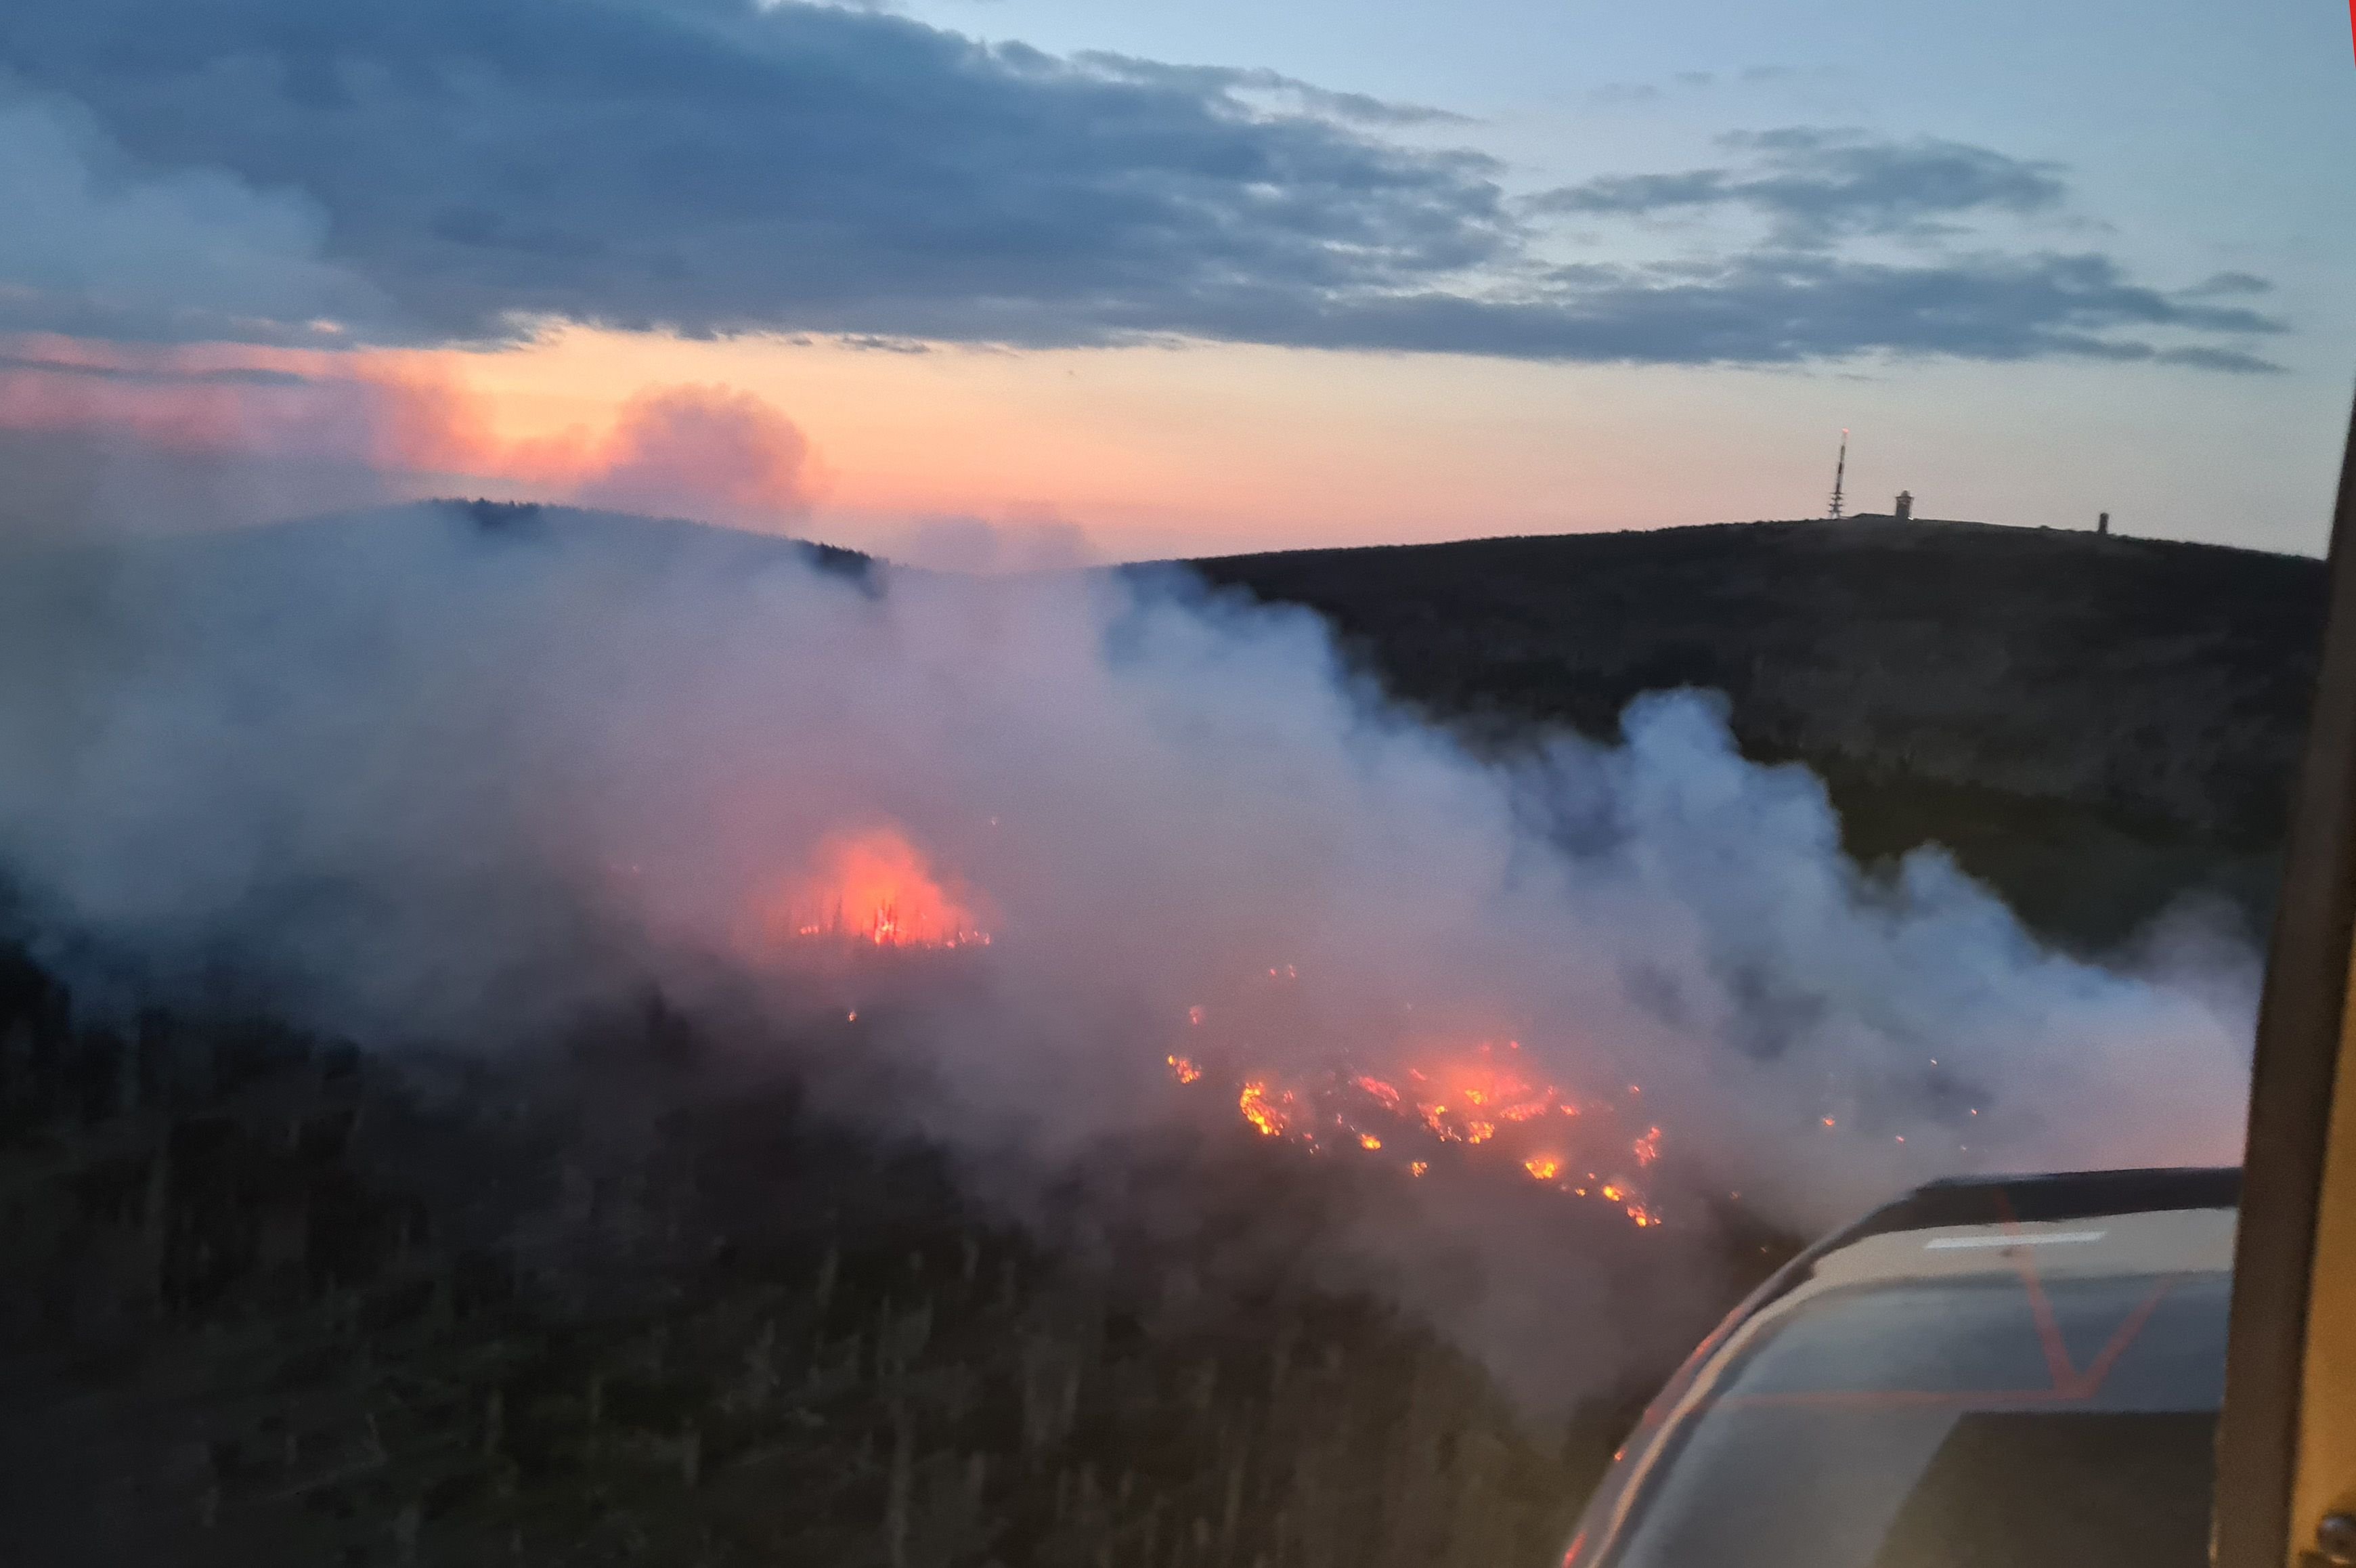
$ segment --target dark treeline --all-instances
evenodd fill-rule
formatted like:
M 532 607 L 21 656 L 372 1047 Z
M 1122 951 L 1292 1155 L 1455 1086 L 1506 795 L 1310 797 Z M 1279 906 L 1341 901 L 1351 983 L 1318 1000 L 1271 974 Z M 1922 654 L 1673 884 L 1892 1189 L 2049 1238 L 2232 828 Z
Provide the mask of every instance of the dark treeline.
M 1327 1166 L 1244 1130 L 1126 1152 L 1122 1184 L 1162 1190 L 1156 1228 L 1123 1236 L 1118 1204 L 1071 1228 L 1012 1225 L 974 1209 L 932 1153 L 813 1115 L 789 1077 L 734 1063 L 659 1009 L 525 1060 L 377 1060 L 250 1021 L 89 1027 L 42 971 L 16 957 L 0 967 L 0 1506 L 12 1564 L 605 1563 L 1185 1567 L 1542 1564 L 1659 1367 L 1628 1368 L 1626 1387 L 1559 1420 L 1520 1410 L 1485 1370 L 1387 1304 L 1315 1284 L 1303 1266 L 1337 1179 Z M 1744 1242 L 1754 1275 L 1778 1255 Z

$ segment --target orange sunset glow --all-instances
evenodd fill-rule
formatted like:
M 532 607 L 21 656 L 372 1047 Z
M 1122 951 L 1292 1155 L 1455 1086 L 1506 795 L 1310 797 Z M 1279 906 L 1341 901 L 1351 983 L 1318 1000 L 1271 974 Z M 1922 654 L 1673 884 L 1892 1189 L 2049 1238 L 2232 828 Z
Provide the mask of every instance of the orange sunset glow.
M 203 345 L 155 349 L 49 337 L 0 340 L 0 431 L 71 434 L 195 457 L 343 463 L 373 474 L 380 499 L 460 495 L 594 505 L 806 536 L 900 555 L 930 519 L 978 519 L 1002 532 L 1055 531 L 1085 537 L 1085 554 L 1110 559 L 1317 543 L 1611 526 L 1640 510 L 1651 521 L 1701 521 L 1654 515 L 1641 423 L 1669 403 L 1590 395 L 1598 371 L 1434 359 L 1416 362 L 1223 345 L 1005 352 L 950 345 L 907 352 L 765 336 L 694 342 L 659 334 L 557 326 L 514 346 L 422 350 Z M 255 521 L 352 504 L 280 485 Z M 1724 467 L 1725 508 L 1738 508 L 1740 453 L 1687 466 L 1695 479 Z
M 659 333 L 553 325 L 513 345 L 423 349 L 290 348 L 213 343 L 157 349 L 45 336 L 0 340 L 0 431 L 70 433 L 203 456 L 343 461 L 369 471 L 383 500 L 459 495 L 604 506 L 809 537 L 907 558 L 933 519 L 975 519 L 1004 533 L 1068 533 L 1097 560 L 1755 517 L 1784 488 L 1814 497 L 1817 452 L 1803 444 L 1821 389 L 1796 384 L 1767 412 L 1704 371 L 1665 368 L 1631 385 L 1604 367 L 1361 355 L 1215 344 L 1006 352 L 957 344 L 890 349 L 766 334 L 696 341 Z M 1923 434 L 1887 433 L 1888 462 L 1926 461 L 1934 397 L 1964 400 L 1957 430 L 1993 418 L 1989 439 L 2034 424 L 2048 393 L 2016 374 L 2003 412 L 1977 406 L 1979 369 L 1927 371 Z M 279 484 L 254 521 L 351 504 Z M 1711 437 L 1697 446 L 1676 436 L 1708 416 Z M 1894 394 L 1893 417 L 1909 424 L 1908 393 Z

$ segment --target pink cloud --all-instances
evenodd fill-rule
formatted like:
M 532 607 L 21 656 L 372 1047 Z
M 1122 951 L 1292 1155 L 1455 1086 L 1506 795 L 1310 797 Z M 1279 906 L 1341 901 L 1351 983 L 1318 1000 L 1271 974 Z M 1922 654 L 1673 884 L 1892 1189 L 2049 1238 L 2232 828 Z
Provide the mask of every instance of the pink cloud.
M 342 471 L 334 497 L 396 497 L 469 489 L 759 527 L 808 511 L 819 472 L 809 441 L 796 423 L 761 398 L 726 386 L 687 384 L 645 388 L 618 405 L 610 427 L 517 440 L 500 439 L 483 403 L 436 355 L 278 349 L 233 345 L 139 347 L 54 337 L 0 338 L 0 434 L 22 444 L 52 436 L 128 461 L 225 461 L 259 474 L 280 467 Z M 301 499 L 266 484 L 273 512 Z M 352 476 L 374 477 L 356 489 Z
M 626 510 L 673 512 L 744 523 L 802 513 L 810 503 L 813 474 L 809 443 L 798 426 L 765 401 L 738 390 L 714 385 L 679 385 L 641 391 L 626 403 L 575 493 L 584 501 Z

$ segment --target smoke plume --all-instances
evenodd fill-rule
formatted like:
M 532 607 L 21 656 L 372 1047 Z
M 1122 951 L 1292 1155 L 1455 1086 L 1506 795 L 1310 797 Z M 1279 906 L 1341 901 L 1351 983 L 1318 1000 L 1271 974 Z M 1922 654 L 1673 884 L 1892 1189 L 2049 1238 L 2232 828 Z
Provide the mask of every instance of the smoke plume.
M 1617 745 L 1558 736 L 1509 760 L 1480 759 L 1346 671 L 1315 617 L 1210 595 L 1184 574 L 969 578 L 834 565 L 779 541 L 592 514 L 423 509 L 240 534 L 19 558 L 0 589 L 0 852 L 26 929 L 91 996 L 265 996 L 273 1010 L 390 1053 L 413 1044 L 524 1045 L 650 990 L 827 1024 L 820 1048 L 899 1065 L 879 1116 L 991 1161 L 1043 1168 L 1216 1103 L 1232 1119 L 1233 1080 L 1175 1083 L 1171 1061 L 1203 1057 L 1280 1091 L 1489 1047 L 1658 1139 L 1646 1197 L 1668 1233 L 1731 1193 L 1776 1222 L 1812 1230 L 1939 1173 L 2236 1158 L 2254 988 L 2250 956 L 2187 925 L 2114 968 L 2044 950 L 1997 899 L 1929 849 L 1877 875 L 1847 861 L 1819 780 L 1741 758 L 1713 696 L 1662 693 L 1630 707 Z M 1556 1340 L 1577 1262 L 1487 1248 L 1496 1288 L 1449 1307 L 1428 1264 L 1551 1188 L 1494 1203 L 1407 1181 L 1374 1253 L 1424 1281 L 1410 1291 L 1497 1355 Z M 887 918 L 842 890 L 849 866 L 897 880 Z M 876 941 L 879 917 L 941 946 Z

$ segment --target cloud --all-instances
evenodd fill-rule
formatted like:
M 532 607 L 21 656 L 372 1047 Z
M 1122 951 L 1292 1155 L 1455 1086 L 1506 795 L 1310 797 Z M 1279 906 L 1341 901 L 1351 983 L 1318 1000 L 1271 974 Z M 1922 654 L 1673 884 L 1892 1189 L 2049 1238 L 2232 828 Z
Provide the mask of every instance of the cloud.
M 519 438 L 501 435 L 487 406 L 453 378 L 440 356 L 393 351 L 354 353 L 219 345 L 108 345 L 30 336 L 0 339 L 0 470 L 10 474 L 10 493 L 0 497 L 0 535 L 203 530 L 461 489 L 532 495 L 759 528 L 808 510 L 820 467 L 799 426 L 758 396 L 723 385 L 649 386 L 621 404 L 605 428 L 578 427 Z
M 2248 295 L 2271 292 L 2273 285 L 2266 280 L 2245 272 L 2229 271 L 2216 274 L 2185 292 L 2190 295 Z
M 0 331 L 30 328 L 166 340 L 231 336 L 252 340 L 318 339 L 320 333 L 305 324 L 323 317 L 369 317 L 383 307 L 373 289 L 322 257 L 328 220 L 317 204 L 294 190 L 262 190 L 219 168 L 138 169 L 84 109 L 58 96 L 14 91 L 0 81 Z
M 1873 140 L 1858 133 L 1799 127 L 1721 137 L 1721 145 L 1752 155 L 1749 167 L 1716 167 L 1665 174 L 1606 177 L 1542 193 L 1528 204 L 1534 212 L 1655 218 L 1724 207 L 1745 207 L 1769 219 L 1776 243 L 1792 247 L 1822 247 L 1847 234 L 1919 235 L 1942 231 L 1955 217 L 1997 213 L 2019 216 L 2057 212 L 2066 193 L 2058 164 L 2018 159 L 1987 148 L 1931 138 L 1900 142 Z
M 1783 362 L 1876 352 L 2089 354 L 2211 368 L 2256 364 L 2244 336 L 2276 326 L 2251 313 L 2210 314 L 2127 279 L 2104 257 L 1929 257 L 1823 286 L 1787 257 L 1732 253 L 1701 273 L 1550 271 L 1534 220 L 1553 212 L 1625 219 L 1740 206 L 1769 219 L 1772 250 L 1825 252 L 1851 236 L 1942 237 L 1965 219 L 2052 213 L 2062 197 L 2056 167 L 1948 142 L 1886 143 L 1806 128 L 1731 139 L 1726 167 L 1598 179 L 1517 205 L 1491 157 L 1388 138 L 1445 116 L 1256 71 L 991 45 L 876 11 L 747 0 L 445 0 L 323 6 L 302 0 L 25 0 L 0 10 L 0 64 L 51 104 L 77 102 L 71 136 L 41 121 L 0 121 L 0 156 L 54 169 L 66 214 L 39 256 L 0 239 L 0 288 L 22 329 L 186 337 L 194 319 L 263 338 L 325 313 L 377 342 L 500 339 L 552 319 L 703 334 L 817 332 L 888 345 L 953 341 L 1035 347 L 1195 339 L 1566 360 Z M 118 299 L 65 286 L 84 248 L 125 279 Z M 2011 317 L 1954 323 L 1940 312 L 2002 294 Z M 1730 313 L 1793 295 L 1800 315 L 1732 327 Z M 106 181 L 66 177 L 99 162 Z M 2140 336 L 2161 326 L 2200 342 Z
M 1107 56 L 1065 61 L 1019 45 L 991 47 L 895 17 L 805 5 L 478 0 L 322 8 L 296 0 L 133 0 L 100 13 L 37 0 L 0 15 L 0 62 L 87 103 L 138 156 L 301 190 L 327 215 L 332 253 L 379 283 L 424 331 L 460 336 L 498 334 L 518 313 L 703 332 L 781 328 L 1027 342 L 1096 338 L 1133 323 L 1183 332 L 1239 280 L 1275 280 L 1302 295 L 1395 285 L 1501 257 L 1511 230 L 1484 158 L 1398 148 L 1318 114 L 1261 113 L 1239 95 L 1290 85 L 1271 73 L 1185 70 Z M 1319 105 L 1368 118 L 1375 101 L 1324 96 Z
M 184 454 L 276 456 L 337 454 L 362 461 L 378 455 L 381 440 L 414 424 L 390 405 L 405 398 L 408 388 L 369 376 L 355 356 L 247 346 L 126 345 L 28 335 L 0 338 L 0 429 L 55 436 L 79 433 L 108 435 Z
M 1209 97 L 1233 96 L 1249 102 L 1257 101 L 1352 124 L 1379 127 L 1472 124 L 1471 117 L 1427 105 L 1400 103 L 1361 93 L 1331 91 L 1269 70 L 1194 65 L 1172 65 L 1105 51 L 1087 51 L 1076 57 L 1076 63 L 1111 77 L 1159 87 L 1176 86 Z
M 1672 91 L 1684 94 L 1721 92 L 1729 89 L 1761 88 L 1798 79 L 1804 73 L 1793 67 L 1771 64 L 1750 67 L 1730 74 L 1704 71 L 1679 71 L 1660 82 L 1622 81 L 1605 83 L 1590 93 L 1590 101 L 1605 105 L 1629 105 L 1656 102 L 1666 99 Z M 1827 79 L 1839 74 L 1835 68 L 1819 68 L 1810 75 Z
M 497 472 L 507 453 L 488 437 L 482 410 L 448 376 L 434 356 L 390 351 L 361 353 L 230 344 L 129 344 L 0 334 L 0 543 L 27 537 L 95 537 L 209 530 L 383 503 L 452 488 L 444 476 Z
M 607 442 L 605 467 L 580 487 L 580 498 L 594 504 L 645 512 L 680 512 L 740 521 L 795 514 L 806 510 L 809 499 L 809 446 L 797 424 L 759 398 L 734 389 L 713 386 L 673 386 L 643 392 L 626 404 Z
M 2158 347 L 2140 333 L 2267 334 L 2284 329 L 2273 317 L 2134 284 L 2111 260 L 2097 254 L 2016 256 L 1978 253 L 1915 266 L 1847 260 L 1815 253 L 1758 251 L 1716 262 L 1576 265 L 1558 268 L 1526 295 L 1475 299 L 1435 292 L 1359 304 L 1323 318 L 1280 317 L 1277 312 L 1237 324 L 1234 334 L 1331 349 L 1376 337 L 1396 347 L 1532 360 L 1600 362 L 1774 365 L 1879 353 L 1945 356 L 1987 360 L 2071 358 L 2181 364 L 2211 371 L 2262 371 L 2279 367 L 2244 349 L 2200 345 Z
M 298 371 L 250 365 L 200 366 L 109 363 L 84 358 L 0 351 L 0 373 L 28 372 L 93 381 L 155 386 L 231 386 L 282 387 L 312 385 L 314 379 Z

